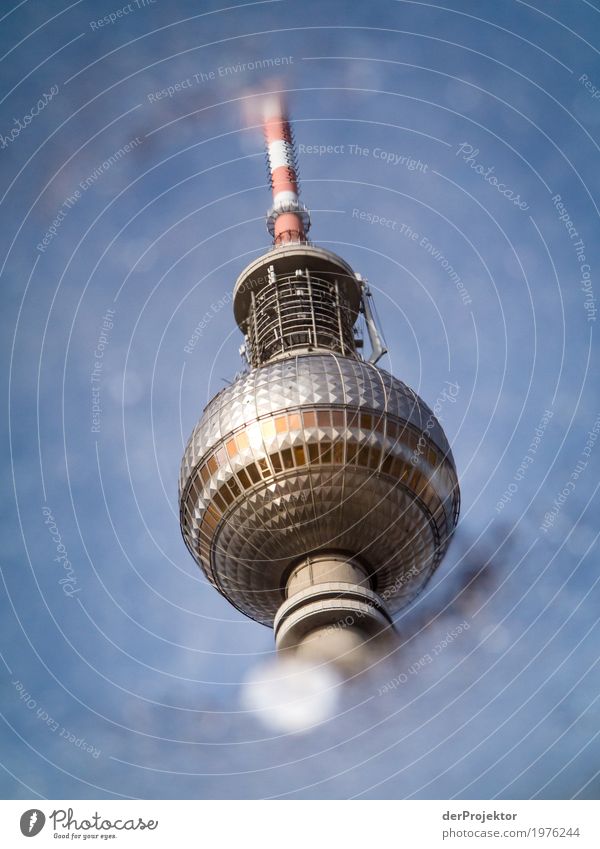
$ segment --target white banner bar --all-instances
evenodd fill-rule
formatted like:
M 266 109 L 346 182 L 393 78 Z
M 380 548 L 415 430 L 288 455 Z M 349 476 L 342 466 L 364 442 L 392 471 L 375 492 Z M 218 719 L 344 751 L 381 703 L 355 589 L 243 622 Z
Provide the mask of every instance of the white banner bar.
M 10 801 L 0 802 L 0 846 L 7 847 L 23 846 L 34 837 L 36 847 L 71 844 L 162 847 L 169 849 L 210 847 L 280 846 L 286 849 L 315 849 L 326 845 L 347 849 L 380 846 L 432 849 L 436 847 L 550 847 L 596 849 L 600 846 L 600 805 L 594 801 L 265 801 L 70 801 Z

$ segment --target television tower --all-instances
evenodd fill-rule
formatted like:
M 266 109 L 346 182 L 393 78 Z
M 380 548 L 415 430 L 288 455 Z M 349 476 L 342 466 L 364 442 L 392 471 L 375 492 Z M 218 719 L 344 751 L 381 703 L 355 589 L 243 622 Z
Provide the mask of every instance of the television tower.
M 443 558 L 458 519 L 459 489 L 452 453 L 441 426 L 429 408 L 408 386 L 375 364 L 385 351 L 373 317 L 369 286 L 341 257 L 308 241 L 310 214 L 300 200 L 293 134 L 283 107 L 270 100 L 265 110 L 264 127 L 273 200 L 266 222 L 273 239 L 272 249 L 249 264 L 238 277 L 233 294 L 233 313 L 246 342 L 242 348 L 249 369 L 210 401 L 189 440 L 182 461 L 180 484 L 180 523 L 186 545 L 214 587 L 245 615 L 274 628 L 277 650 L 341 662 L 372 647 L 384 652 L 393 629 L 391 616 L 416 597 Z M 362 313 L 372 349 L 366 360 L 354 327 Z

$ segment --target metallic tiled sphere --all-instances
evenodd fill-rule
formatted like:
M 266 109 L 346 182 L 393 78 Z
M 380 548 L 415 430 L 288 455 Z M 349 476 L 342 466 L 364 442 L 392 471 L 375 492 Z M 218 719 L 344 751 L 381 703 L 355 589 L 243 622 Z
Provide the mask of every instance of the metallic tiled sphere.
M 180 484 L 181 524 L 186 544 L 213 584 L 242 612 L 270 626 L 285 597 L 285 582 L 293 566 L 310 552 L 332 550 L 351 554 L 369 573 L 375 590 L 391 611 L 400 609 L 417 594 L 443 557 L 458 517 L 459 492 L 453 459 L 445 435 L 430 409 L 411 389 L 388 373 L 360 359 L 329 353 L 314 353 L 282 359 L 252 370 L 212 399 L 191 436 L 182 461 Z

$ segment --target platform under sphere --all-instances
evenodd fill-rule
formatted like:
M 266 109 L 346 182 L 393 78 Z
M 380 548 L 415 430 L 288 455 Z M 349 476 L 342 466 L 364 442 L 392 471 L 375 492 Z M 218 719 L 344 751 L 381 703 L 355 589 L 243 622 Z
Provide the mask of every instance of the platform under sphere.
M 446 437 L 429 407 L 407 386 L 387 372 L 357 358 L 328 353 L 297 355 L 255 368 L 223 390 L 208 404 L 186 447 L 182 463 L 180 483 L 181 524 L 187 546 L 211 582 L 242 612 L 270 626 L 285 597 L 286 580 L 295 564 L 311 552 L 333 550 L 353 556 L 370 575 L 372 586 L 392 613 L 405 605 L 420 591 L 444 555 L 458 516 L 459 498 L 455 466 Z

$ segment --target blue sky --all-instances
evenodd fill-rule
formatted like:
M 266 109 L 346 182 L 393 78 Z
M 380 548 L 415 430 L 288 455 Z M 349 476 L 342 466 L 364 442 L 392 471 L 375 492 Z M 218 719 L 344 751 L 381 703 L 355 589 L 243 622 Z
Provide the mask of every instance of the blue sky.
M 597 797 L 597 607 L 598 356 L 596 336 L 600 114 L 600 11 L 589 2 L 311 2 L 205 3 L 29 2 L 3 10 L 0 149 L 3 387 L 6 404 L 2 576 L 2 791 L 7 798 L 409 797 Z M 266 91 L 286 91 L 297 138 L 304 201 L 312 211 L 312 239 L 341 254 L 371 282 L 389 351 L 383 364 L 433 406 L 449 380 L 460 386 L 455 403 L 443 403 L 441 417 L 458 465 L 463 504 L 460 527 L 449 555 L 425 593 L 397 622 L 403 644 L 386 665 L 341 692 L 335 716 L 311 733 L 281 734 L 247 711 L 242 696 L 245 677 L 272 654 L 272 632 L 242 617 L 206 583 L 183 546 L 178 525 L 177 480 L 183 445 L 209 398 L 242 368 L 229 297 L 239 270 L 269 246 L 263 218 L 269 202 L 261 134 L 253 124 L 251 105 Z M 191 354 L 184 349 L 203 316 L 206 324 Z M 404 684 L 380 695 L 385 682 L 403 676 Z M 445 640 L 432 663 L 418 663 Z M 463 621 L 470 627 L 447 641 Z

